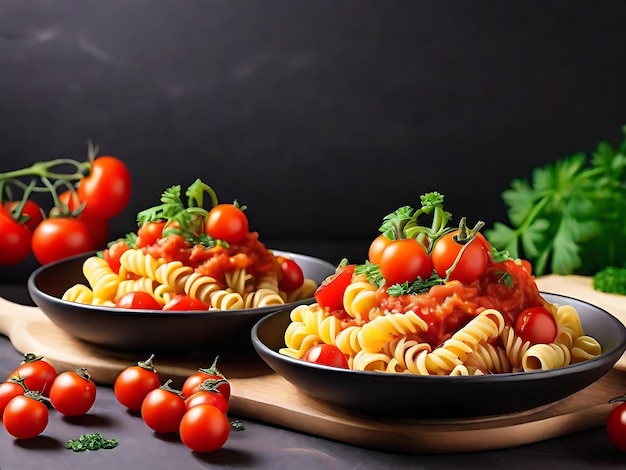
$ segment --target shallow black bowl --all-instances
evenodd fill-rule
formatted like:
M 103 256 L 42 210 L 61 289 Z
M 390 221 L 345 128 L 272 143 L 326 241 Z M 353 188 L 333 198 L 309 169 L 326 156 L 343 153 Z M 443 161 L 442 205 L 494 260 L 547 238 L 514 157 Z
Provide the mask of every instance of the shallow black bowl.
M 39 267 L 28 278 L 28 290 L 33 301 L 53 323 L 75 338 L 108 349 L 127 351 L 139 351 L 183 353 L 221 349 L 228 346 L 237 349 L 246 344 L 250 346 L 250 332 L 255 322 L 264 316 L 281 308 L 292 307 L 300 303 L 312 301 L 309 299 L 278 306 L 249 309 L 201 312 L 195 311 L 183 311 L 133 310 L 81 304 L 62 300 L 62 294 L 75 283 L 87 283 L 81 271 L 84 260 L 94 253 L 88 253 Z M 273 250 L 277 254 L 282 254 L 290 257 L 300 265 L 306 277 L 313 279 L 319 283 L 335 271 L 335 266 L 323 260 L 302 254 Z
M 284 336 L 285 330 L 290 321 L 289 314 L 291 309 L 283 309 L 260 320 L 252 329 L 252 344 L 259 355 L 271 368 L 303 392 L 326 403 L 369 416 L 376 415 L 387 417 L 418 419 L 473 418 L 521 412 L 553 403 L 583 389 L 607 373 L 620 358 L 626 349 L 626 329 L 621 322 L 604 310 L 582 301 L 554 294 L 542 294 L 547 300 L 563 305 L 573 305 L 578 311 L 585 333 L 597 339 L 604 350 L 599 357 L 558 369 L 523 373 L 510 373 L 479 376 L 427 376 L 347 370 L 318 365 L 279 354 L 278 349 L 285 347 Z

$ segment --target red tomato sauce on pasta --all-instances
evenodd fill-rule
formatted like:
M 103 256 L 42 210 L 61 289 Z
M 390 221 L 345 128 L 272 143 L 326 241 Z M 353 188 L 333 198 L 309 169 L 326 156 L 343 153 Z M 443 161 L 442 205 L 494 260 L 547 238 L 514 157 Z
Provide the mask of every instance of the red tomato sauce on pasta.
M 171 235 L 161 239 L 155 244 L 142 248 L 146 252 L 157 258 L 162 258 L 168 261 L 177 260 L 192 267 L 201 274 L 212 277 L 218 281 L 222 279 L 225 272 L 245 268 L 247 272 L 253 275 L 280 269 L 275 256 L 258 240 L 258 232 L 248 232 L 240 244 L 232 244 L 227 248 L 220 245 L 210 248 L 200 245 L 190 246 L 180 235 Z
M 425 293 L 414 295 L 390 296 L 383 287 L 377 293 L 380 307 L 384 310 L 405 313 L 411 310 L 425 320 L 429 327 L 427 332 L 420 335 L 421 339 L 427 342 L 433 347 L 437 347 L 483 310 L 491 308 L 501 311 L 508 325 L 513 325 L 516 318 L 524 309 L 545 304 L 531 275 L 524 269 L 512 261 L 506 261 L 502 263 L 490 262 L 483 276 L 470 284 L 465 285 L 458 281 L 450 281 L 443 285 L 435 286 Z

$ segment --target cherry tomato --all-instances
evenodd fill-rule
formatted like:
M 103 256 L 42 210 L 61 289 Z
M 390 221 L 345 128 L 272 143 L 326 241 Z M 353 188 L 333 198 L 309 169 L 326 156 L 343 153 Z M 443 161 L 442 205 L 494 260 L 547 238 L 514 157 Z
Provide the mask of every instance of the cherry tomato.
M 182 418 L 179 428 L 179 434 L 182 441 L 187 447 L 196 452 L 210 452 L 215 451 L 223 447 L 229 437 L 230 431 L 230 423 L 228 418 L 220 409 L 210 404 L 200 404 L 189 409 Z
M 419 277 L 423 280 L 430 278 L 432 273 L 432 266 L 431 261 L 427 253 L 417 240 L 411 238 L 407 239 L 401 239 L 392 241 L 382 252 L 379 264 L 380 270 L 388 285 L 414 281 Z
M 485 272 L 488 262 L 488 254 L 485 243 L 487 243 L 483 236 L 479 232 L 464 248 L 464 244 L 456 241 L 455 238 L 459 233 L 459 229 L 446 234 L 437 240 L 434 245 L 431 254 L 432 263 L 434 269 L 441 278 L 446 278 L 448 270 L 456 263 L 456 265 L 448 277 L 449 280 L 457 280 L 465 284 L 469 284 L 478 278 Z
M 93 251 L 95 248 L 89 230 L 85 224 L 76 218 L 70 217 L 46 218 L 38 225 L 33 233 L 32 240 L 32 250 L 35 257 L 42 265 L 68 257 L 82 253 Z
M 109 240 L 110 225 L 108 219 L 89 209 L 84 205 L 81 211 L 75 217 L 86 225 L 89 231 L 94 245 L 94 249 L 104 248 Z M 62 203 L 66 204 L 70 213 L 74 213 L 82 204 L 76 191 L 67 190 L 58 195 L 59 199 Z
M 200 368 L 193 374 L 187 377 L 182 386 L 181 390 L 184 397 L 188 398 L 201 389 L 202 384 L 207 380 L 213 380 L 220 381 L 225 380 L 225 382 L 220 382 L 217 387 L 218 391 L 223 394 L 227 401 L 229 401 L 231 394 L 231 387 L 225 376 L 217 369 L 217 362 L 220 357 L 216 357 L 212 365 L 208 368 Z
M 12 398 L 19 395 L 22 395 L 27 391 L 23 382 L 24 379 L 19 379 L 11 378 L 1 384 L 0 385 L 0 418 L 1 420 L 2 414 L 8 403 Z
M 146 395 L 151 391 L 159 388 L 161 384 L 158 374 L 153 365 L 152 361 L 154 354 L 145 361 L 140 361 L 135 365 L 127 367 L 118 374 L 114 383 L 114 393 L 118 401 L 128 409 L 134 411 L 139 411 Z
M 182 418 L 186 411 L 185 401 L 180 391 L 168 387 L 172 380 L 169 380 L 158 388 L 148 392 L 143 401 L 141 407 L 141 414 L 146 425 L 154 431 L 160 433 L 165 433 L 176 432 L 179 428 Z
M 163 234 L 163 229 L 165 228 L 166 222 L 164 221 L 155 221 L 153 222 L 149 222 L 143 225 L 138 229 L 137 234 L 136 246 L 139 248 L 155 244 L 158 240 L 162 238 Z
M 57 372 L 53 365 L 44 360 L 42 356 L 37 356 L 31 353 L 24 354 L 24 359 L 9 375 L 6 379 L 15 378 L 24 378 L 24 384 L 28 390 L 40 392 L 43 396 L 48 396 L 52 384 L 57 376 Z
M 626 397 L 619 397 L 610 402 L 619 401 L 620 403 L 611 410 L 607 419 L 606 426 L 606 431 L 608 439 L 614 447 L 626 453 L 626 402 L 623 401 Z
M 161 310 L 161 306 L 151 294 L 147 292 L 136 291 L 126 293 L 116 300 L 115 305 L 119 308 L 151 310 Z
M 368 260 L 373 264 L 379 264 L 382 255 L 382 251 L 393 241 L 383 234 L 382 233 L 374 239 L 370 245 L 368 252 Z
M 124 240 L 118 240 L 110 245 L 110 246 L 103 251 L 103 259 L 108 263 L 110 267 L 115 273 L 119 273 L 120 268 L 121 266 L 120 262 L 120 258 L 123 253 L 129 249 L 129 247 Z
M 86 202 L 86 209 L 92 214 L 96 214 L 103 219 L 110 219 L 122 212 L 130 200 L 132 185 L 131 176 L 127 166 L 118 158 L 111 156 L 99 156 L 94 159 L 90 173 L 79 182 L 77 192 L 80 200 Z
M 351 282 L 355 267 L 354 265 L 347 265 L 336 273 L 323 281 L 314 294 L 315 301 L 322 307 L 330 309 L 331 311 L 343 309 L 343 295 L 347 287 Z
M 248 220 L 243 210 L 232 204 L 218 204 L 210 210 L 206 220 L 205 229 L 206 233 L 215 239 L 223 240 L 230 244 L 235 244 L 241 241 L 248 232 Z
M 21 201 L 6 201 L 4 204 L 4 208 L 8 214 L 10 214 L 13 219 L 23 224 L 32 232 L 37 225 L 43 220 L 43 213 L 41 208 L 38 204 L 31 200 L 27 200 L 24 205 L 23 210 L 19 213 L 13 213 L 13 211 L 17 211 L 17 207 L 20 205 Z M 20 219 L 25 216 L 26 220 L 22 221 Z
M 347 369 L 349 368 L 348 362 L 345 356 L 338 347 L 329 344 L 321 343 L 308 349 L 303 356 L 302 359 L 309 362 L 340 368 Z
M 47 426 L 49 417 L 48 408 L 40 399 L 40 395 L 36 392 L 29 391 L 21 395 L 16 396 L 9 401 L 3 412 L 2 419 L 5 428 L 9 434 L 18 439 L 28 439 L 33 438 L 41 434 Z
M 201 404 L 210 404 L 217 407 L 222 413 L 227 413 L 229 407 L 229 403 L 222 393 L 221 393 L 215 388 L 218 384 L 217 381 L 213 381 L 210 378 L 201 385 L 201 389 L 185 399 L 186 408 L 188 409 Z
M 174 311 L 197 310 L 209 310 L 209 305 L 199 300 L 184 294 L 177 294 L 168 302 L 162 307 L 162 310 L 167 311 Z
M 279 283 L 279 288 L 287 293 L 292 292 L 301 287 L 304 282 L 304 274 L 300 266 L 294 261 L 288 258 L 280 258 L 281 275 Z
M 556 337 L 557 333 L 557 326 L 553 314 L 544 307 L 539 306 L 529 308 L 521 312 L 515 320 L 514 331 L 524 342 L 528 341 L 532 344 L 536 344 L 540 343 L 547 344 L 552 343 Z
M 59 374 L 53 383 L 50 392 L 50 402 L 57 411 L 66 416 L 80 416 L 86 414 L 91 408 L 95 402 L 96 396 L 96 385 L 91 379 L 87 369 L 83 368 L 79 368 L 73 371 L 66 371 Z
M 0 266 L 13 266 L 18 264 L 25 260 L 31 253 L 31 248 L 32 234 L 26 225 L 21 224 L 11 218 L 5 210 L 0 205 Z
M 532 266 L 531 262 L 525 259 L 520 259 L 522 266 L 528 273 L 528 274 L 532 275 Z

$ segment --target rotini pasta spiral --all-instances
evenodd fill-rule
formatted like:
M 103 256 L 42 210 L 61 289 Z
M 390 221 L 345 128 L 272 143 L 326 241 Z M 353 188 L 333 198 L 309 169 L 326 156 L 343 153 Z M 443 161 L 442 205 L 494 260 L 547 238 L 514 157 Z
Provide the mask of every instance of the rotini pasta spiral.
M 91 256 L 86 259 L 83 264 L 83 273 L 89 284 L 93 293 L 93 297 L 105 301 L 113 301 L 116 294 L 118 286 L 121 280 L 119 275 L 114 272 L 110 267 L 107 261 L 102 258 L 95 256 Z

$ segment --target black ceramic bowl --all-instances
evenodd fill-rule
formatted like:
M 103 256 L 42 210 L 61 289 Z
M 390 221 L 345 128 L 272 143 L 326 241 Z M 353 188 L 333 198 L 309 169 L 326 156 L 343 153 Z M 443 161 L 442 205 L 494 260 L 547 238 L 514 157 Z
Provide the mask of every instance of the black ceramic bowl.
M 279 354 L 278 350 L 284 346 L 284 332 L 290 321 L 290 309 L 283 309 L 260 320 L 252 330 L 252 343 L 257 352 L 270 367 L 304 393 L 345 410 L 387 417 L 416 419 L 473 418 L 507 414 L 529 410 L 556 402 L 586 387 L 607 373 L 620 358 L 626 349 L 626 329 L 621 322 L 604 310 L 582 301 L 554 294 L 542 294 L 550 302 L 573 305 L 578 311 L 585 333 L 596 338 L 602 346 L 604 352 L 596 358 L 554 370 L 477 376 L 427 376 L 347 370 L 318 365 Z
M 61 300 L 62 294 L 75 283 L 87 283 L 81 271 L 84 260 L 94 253 L 87 253 L 42 266 L 35 270 L 28 279 L 28 290 L 33 301 L 53 323 L 75 338 L 108 349 L 124 351 L 140 351 L 182 353 L 220 349 L 229 346 L 236 349 L 245 344 L 250 346 L 250 332 L 255 322 L 264 316 L 283 307 L 288 308 L 312 299 L 277 306 L 249 309 L 201 312 L 195 311 L 160 311 L 123 309 L 83 304 Z M 335 266 L 323 260 L 302 254 L 273 250 L 277 254 L 283 254 L 290 257 L 300 265 L 306 277 L 315 280 L 318 284 L 335 271 Z

